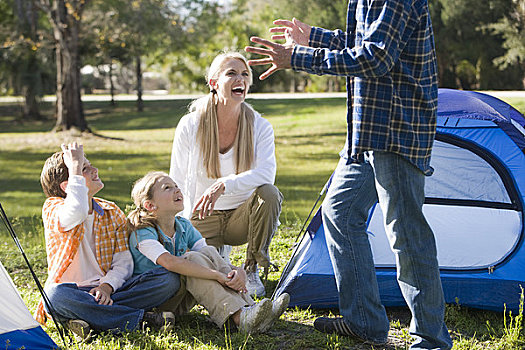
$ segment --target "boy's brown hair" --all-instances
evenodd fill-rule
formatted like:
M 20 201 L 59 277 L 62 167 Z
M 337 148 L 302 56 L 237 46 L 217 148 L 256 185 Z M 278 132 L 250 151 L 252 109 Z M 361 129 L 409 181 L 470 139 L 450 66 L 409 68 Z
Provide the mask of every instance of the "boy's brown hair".
M 63 153 L 64 152 L 60 151 L 55 153 L 47 159 L 43 167 L 40 179 L 41 186 L 46 197 L 60 197 L 65 198 L 66 194 L 60 187 L 61 183 L 68 180 L 69 175 L 67 166 L 65 164 L 63 157 Z

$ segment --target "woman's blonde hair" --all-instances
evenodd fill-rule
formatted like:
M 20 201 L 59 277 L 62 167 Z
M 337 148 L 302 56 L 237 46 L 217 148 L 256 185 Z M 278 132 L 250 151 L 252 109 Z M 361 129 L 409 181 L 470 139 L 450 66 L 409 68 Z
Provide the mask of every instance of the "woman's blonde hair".
M 144 201 L 153 199 L 153 188 L 156 182 L 162 178 L 170 176 L 168 174 L 158 171 L 154 171 L 148 173 L 134 183 L 131 194 L 131 197 L 134 203 L 135 207 L 132 211 L 130 211 L 127 217 L 127 227 L 128 233 L 147 227 L 154 227 L 157 231 L 158 222 L 156 216 L 144 207 Z
M 206 96 L 196 100 L 189 107 L 190 112 L 196 111 L 200 118 L 197 134 L 197 141 L 200 147 L 204 166 L 209 178 L 217 178 L 221 177 L 219 158 L 219 136 L 217 114 L 217 108 L 218 98 L 215 90 L 210 85 L 210 93 Z M 255 112 L 251 106 L 244 101 L 241 106 L 241 110 L 239 118 L 237 134 L 233 145 L 234 151 L 234 158 L 237 174 L 251 169 L 254 161 L 254 148 L 253 135 Z M 216 79 L 224 71 L 224 67 L 227 61 L 231 59 L 238 59 L 244 63 L 248 71 L 250 86 L 253 81 L 253 75 L 245 57 L 239 53 L 235 52 L 226 52 L 218 55 L 213 61 L 208 70 L 206 77 L 209 86 L 210 79 Z

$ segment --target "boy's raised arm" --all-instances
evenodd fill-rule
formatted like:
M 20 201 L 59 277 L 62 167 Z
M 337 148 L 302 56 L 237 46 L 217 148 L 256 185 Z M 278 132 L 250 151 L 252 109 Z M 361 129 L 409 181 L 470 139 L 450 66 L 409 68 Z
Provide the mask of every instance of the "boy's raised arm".
M 66 192 L 66 197 L 63 204 L 58 211 L 58 216 L 60 225 L 66 232 L 86 220 L 89 211 L 88 194 L 88 189 L 85 180 L 82 175 L 82 171 L 84 163 L 84 155 L 83 146 L 79 145 L 75 142 L 66 146 L 62 143 L 61 147 L 63 151 L 64 162 L 68 169 L 69 176 L 67 181 L 64 184 L 64 192 Z

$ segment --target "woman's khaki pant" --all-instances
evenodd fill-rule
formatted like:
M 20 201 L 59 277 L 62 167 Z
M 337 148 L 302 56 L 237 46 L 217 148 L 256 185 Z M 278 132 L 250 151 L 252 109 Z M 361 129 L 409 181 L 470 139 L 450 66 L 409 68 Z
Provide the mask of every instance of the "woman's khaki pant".
M 162 310 L 173 311 L 177 316 L 186 313 L 195 305 L 199 304 L 203 306 L 208 310 L 210 317 L 215 324 L 220 327 L 225 323 L 230 316 L 243 307 L 253 305 L 254 303 L 250 296 L 244 293 L 240 293 L 222 285 L 218 281 L 185 276 L 181 276 L 181 286 L 176 295 L 159 307 Z M 231 270 L 230 266 L 225 263 L 214 247 L 205 247 L 198 251 L 191 251 L 186 253 L 183 257 L 200 265 L 228 274 Z
M 245 267 L 251 270 L 255 269 L 256 263 L 267 269 L 270 265 L 269 246 L 272 238 L 277 228 L 283 197 L 279 190 L 274 185 L 266 184 L 257 188 L 249 199 L 236 209 L 228 210 L 214 210 L 212 214 L 201 220 L 198 217 L 198 211 L 193 214 L 191 221 L 194 226 L 206 240 L 207 244 L 217 247 L 227 244 L 235 246 L 247 243 Z

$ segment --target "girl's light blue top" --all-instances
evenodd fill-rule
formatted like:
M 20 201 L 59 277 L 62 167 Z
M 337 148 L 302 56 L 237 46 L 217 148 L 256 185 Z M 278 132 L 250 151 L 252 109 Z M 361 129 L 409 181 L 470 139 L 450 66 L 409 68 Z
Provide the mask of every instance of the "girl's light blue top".
M 201 234 L 193 227 L 189 220 L 177 216 L 175 222 L 175 246 L 173 243 L 171 238 L 163 233 L 163 231 L 159 228 L 156 229 L 152 227 L 142 228 L 131 233 L 129 239 L 129 246 L 134 262 L 134 269 L 133 274 L 137 275 L 158 267 L 160 267 L 160 265 L 154 263 L 140 252 L 138 248 L 138 243 L 144 240 L 151 239 L 161 242 L 167 251 L 171 254 L 179 257 L 192 248 L 194 244 L 202 238 Z

